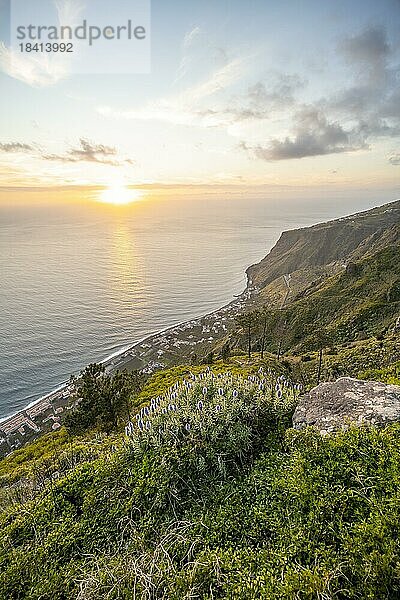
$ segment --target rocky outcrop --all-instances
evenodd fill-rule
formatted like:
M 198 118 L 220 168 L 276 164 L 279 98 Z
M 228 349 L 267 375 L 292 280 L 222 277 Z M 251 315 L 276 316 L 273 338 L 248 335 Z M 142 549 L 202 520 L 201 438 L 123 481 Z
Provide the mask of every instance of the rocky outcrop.
M 400 386 L 390 385 L 374 381 L 363 381 L 346 377 L 342 377 L 336 381 L 320 384 L 301 398 L 293 416 L 293 428 L 300 429 L 309 426 L 315 426 L 321 433 L 326 434 L 353 424 L 367 424 L 379 427 L 400 420 Z

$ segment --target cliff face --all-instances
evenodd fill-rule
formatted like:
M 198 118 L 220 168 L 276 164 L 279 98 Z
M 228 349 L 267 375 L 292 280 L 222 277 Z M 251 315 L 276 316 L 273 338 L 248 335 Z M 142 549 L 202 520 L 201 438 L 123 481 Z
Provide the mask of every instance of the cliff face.
M 389 245 L 400 243 L 400 199 L 392 203 L 364 212 L 306 228 L 284 232 L 270 253 L 257 264 L 253 265 L 247 269 L 249 283 L 256 286 L 261 290 L 276 279 L 293 272 L 309 269 L 314 272 L 319 268 L 355 260 Z

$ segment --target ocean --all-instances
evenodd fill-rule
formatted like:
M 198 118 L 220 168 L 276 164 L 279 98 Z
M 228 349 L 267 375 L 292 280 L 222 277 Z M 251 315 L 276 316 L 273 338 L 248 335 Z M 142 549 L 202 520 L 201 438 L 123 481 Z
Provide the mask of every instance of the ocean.
M 394 199 L 389 197 L 379 202 L 370 198 L 346 199 L 329 198 L 317 199 L 296 198 L 281 200 L 250 195 L 234 197 L 208 193 L 172 196 L 138 201 L 128 206 L 115 207 L 93 202 L 4 202 L 0 204 L 0 418 L 10 415 L 59 385 L 90 362 L 98 361 L 158 330 L 209 312 L 227 303 L 246 286 L 245 269 L 265 256 L 284 230 L 306 226 L 374 206 Z

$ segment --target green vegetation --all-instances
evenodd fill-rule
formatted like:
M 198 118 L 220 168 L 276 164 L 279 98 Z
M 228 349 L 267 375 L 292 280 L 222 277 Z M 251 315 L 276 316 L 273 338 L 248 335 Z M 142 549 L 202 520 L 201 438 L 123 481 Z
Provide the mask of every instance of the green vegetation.
M 286 344 L 288 348 L 301 347 L 309 348 L 311 340 L 304 336 L 304 326 L 317 326 L 324 329 L 331 334 L 337 344 L 355 340 L 361 336 L 368 337 L 383 333 L 398 315 L 400 307 L 399 298 L 394 291 L 400 278 L 400 246 L 386 248 L 372 257 L 358 262 L 356 274 L 344 272 L 327 280 L 315 291 L 291 304 L 285 311 L 288 326 Z
M 72 377 L 71 381 L 74 387 L 74 395 L 77 406 L 65 419 L 65 425 L 71 433 L 83 433 L 92 427 L 99 430 L 109 432 L 116 429 L 121 419 L 129 419 L 130 404 L 129 400 L 132 394 L 140 392 L 143 382 L 143 377 L 136 371 L 131 373 L 119 372 L 113 375 L 106 374 L 104 364 L 90 364 L 82 371 L 78 377 Z
M 237 325 L 242 328 L 242 330 L 245 334 L 247 342 L 247 346 L 248 358 L 251 359 L 252 343 L 252 338 L 255 327 L 259 325 L 260 320 L 260 316 L 258 311 L 251 312 L 244 313 L 236 318 Z
M 248 268 L 247 273 L 253 284 L 261 289 L 286 274 L 292 274 L 299 270 L 307 275 L 311 275 L 314 282 L 327 277 L 333 264 L 353 263 L 382 249 L 400 243 L 400 202 L 398 200 L 389 204 L 346 218 L 319 224 L 311 227 L 283 232 L 281 237 L 269 254 L 257 264 Z
M 363 379 L 376 379 L 388 383 L 396 383 L 396 365 L 400 358 L 400 337 L 397 332 L 390 332 L 381 339 L 374 337 L 329 348 L 324 351 L 321 364 L 321 380 L 333 380 L 343 376 L 348 376 Z M 320 352 L 316 351 L 310 351 L 304 354 L 299 353 L 295 355 L 289 354 L 281 361 L 281 365 L 285 364 L 288 373 L 303 384 L 306 389 L 317 385 L 318 377 Z M 394 381 L 388 381 L 391 376 Z M 258 354 L 253 354 L 254 359 Z
M 372 380 L 376 380 L 381 381 L 388 384 L 400 385 L 400 361 L 396 361 L 396 362 L 384 368 L 374 369 L 369 369 L 358 374 L 361 379 Z
M 178 382 L 194 374 L 197 375 L 204 372 L 204 365 L 182 365 L 155 372 L 146 382 L 142 390 L 133 400 L 136 411 L 150 402 L 151 398 L 159 395 L 163 395 L 167 389 L 173 386 Z M 233 375 L 243 375 L 241 376 L 255 375 L 260 368 L 264 370 L 272 370 L 280 375 L 288 374 L 283 368 L 283 365 L 278 365 L 275 360 L 271 359 L 262 360 L 253 355 L 251 362 L 247 361 L 245 356 L 239 355 L 232 358 L 228 361 L 218 360 L 213 363 L 210 369 L 216 376 L 228 370 Z
M 72 470 L 80 463 L 93 461 L 101 455 L 110 453 L 113 446 L 118 446 L 122 442 L 116 434 L 105 436 L 91 432 L 83 437 L 72 438 L 64 427 L 57 432 L 48 434 L 20 449 L 0 461 L 0 510 L 13 506 L 19 506 L 39 495 L 63 475 Z
M 13 479 L 9 479 L 11 473 L 18 471 L 20 477 L 29 475 L 34 469 L 36 464 L 49 458 L 56 452 L 60 452 L 64 450 L 68 444 L 69 437 L 64 428 L 59 431 L 45 435 L 26 446 L 13 452 L 13 453 L 0 461 L 0 482 L 6 478 L 8 482 L 12 483 Z
M 265 308 L 262 316 L 258 310 L 244 314 L 237 319 L 242 325 L 243 331 L 234 337 L 242 349 L 248 351 L 265 349 L 280 354 L 280 346 L 286 352 L 307 352 L 321 349 L 321 335 L 316 336 L 316 329 L 323 334 L 325 340 L 323 346 L 339 344 L 384 335 L 399 315 L 400 311 L 400 246 L 391 246 L 353 264 L 352 268 L 332 277 L 326 279 L 316 287 L 312 286 L 280 310 L 270 311 L 265 325 Z
M 184 598 L 279 599 L 307 598 L 364 599 L 396 599 L 400 593 L 400 553 L 399 540 L 400 426 L 394 425 L 380 431 L 366 428 L 351 429 L 332 437 L 323 437 L 311 430 L 296 432 L 290 429 L 291 416 L 298 391 L 281 376 L 277 381 L 269 371 L 246 376 L 229 372 L 190 374 L 190 368 L 181 367 L 185 379 L 177 381 L 177 368 L 152 377 L 143 391 L 143 397 L 152 390 L 160 393 L 139 414 L 130 436 L 120 438 L 120 444 L 89 461 L 84 460 L 22 505 L 11 504 L 1 516 L 0 597 L 10 600 L 26 598 L 33 600 L 162 598 L 176 600 Z

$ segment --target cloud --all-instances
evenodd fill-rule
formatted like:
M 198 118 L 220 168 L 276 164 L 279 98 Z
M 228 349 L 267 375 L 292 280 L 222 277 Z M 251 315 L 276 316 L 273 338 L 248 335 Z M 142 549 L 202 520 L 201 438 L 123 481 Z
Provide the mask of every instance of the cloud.
M 65 152 L 61 154 L 51 154 L 43 148 L 36 144 L 34 145 L 13 141 L 0 143 L 0 153 L 9 154 L 24 153 L 28 154 L 33 158 L 40 159 L 46 161 L 55 161 L 63 163 L 76 163 L 83 162 L 98 163 L 113 166 L 133 165 L 136 162 L 128 158 L 121 157 L 115 147 L 94 143 L 85 138 L 80 138 L 78 143 L 75 147 L 71 147 Z
M 119 166 L 125 163 L 128 164 L 133 164 L 133 161 L 129 159 L 118 159 L 117 155 L 117 151 L 115 147 L 106 146 L 101 144 L 95 144 L 84 138 L 80 138 L 78 147 L 71 149 L 63 155 L 51 154 L 52 155 L 44 154 L 41 157 L 46 160 L 57 161 L 66 163 L 87 162 L 91 162 L 105 164 L 115 166 Z
M 214 70 L 207 79 L 198 84 L 189 87 L 179 94 L 158 100 L 142 108 L 127 110 L 115 110 L 107 106 L 100 106 L 95 110 L 105 116 L 123 119 L 142 120 L 157 120 L 169 123 L 183 125 L 215 126 L 226 123 L 227 112 L 206 107 L 201 103 L 219 94 L 225 92 L 231 85 L 240 80 L 245 70 L 246 59 L 238 58 L 230 61 L 225 65 Z
M 184 49 L 188 49 L 192 45 L 194 40 L 198 37 L 201 32 L 201 30 L 199 27 L 195 27 L 184 35 L 183 47 Z
M 274 73 L 269 76 L 267 81 L 260 81 L 250 86 L 245 93 L 229 98 L 228 102 L 219 107 L 215 108 L 201 109 L 197 111 L 196 115 L 208 120 L 209 124 L 225 126 L 245 121 L 256 120 L 265 120 L 270 118 L 273 113 L 281 111 L 295 105 L 296 101 L 295 97 L 298 91 L 304 87 L 305 83 L 301 78 L 296 75 L 291 75 L 280 73 Z
M 268 161 L 276 161 L 288 159 L 293 159 L 352 151 L 367 147 L 362 132 L 345 131 L 339 123 L 329 121 L 323 113 L 311 106 L 305 108 L 296 115 L 295 119 L 296 123 L 292 137 L 287 136 L 283 140 L 275 139 L 270 140 L 265 146 L 261 145 L 249 146 L 244 142 L 240 143 L 242 148 L 253 153 L 257 158 Z
M 8 75 L 33 87 L 45 87 L 53 85 L 64 79 L 69 75 L 71 59 L 67 53 L 34 53 L 26 54 L 8 47 L 2 42 L 0 42 L 0 69 Z M 56 10 L 58 24 L 73 26 L 77 24 L 80 15 L 84 7 L 79 0 L 55 0 L 54 3 Z
M 177 71 L 176 77 L 173 84 L 175 84 L 186 76 L 189 70 L 192 63 L 192 57 L 190 52 L 192 47 L 201 34 L 201 30 L 199 27 L 195 27 L 187 32 L 184 37 L 182 45 L 182 56 L 180 64 Z
M 15 142 L 8 142 L 6 143 L 0 143 L 0 152 L 10 153 L 27 152 L 32 152 L 34 151 L 34 147 L 30 145 L 25 143 Z
M 53 0 L 57 11 L 58 21 L 60 25 L 66 25 L 73 26 L 78 24 L 85 6 L 81 0 Z
M 203 82 L 187 88 L 177 95 L 161 99 L 142 108 L 127 110 L 116 110 L 106 106 L 97 107 L 97 111 L 102 115 L 115 118 L 147 121 L 156 120 L 178 125 L 187 125 L 203 127 L 226 127 L 235 123 L 247 120 L 257 120 L 269 118 L 271 112 L 283 109 L 294 104 L 296 93 L 306 84 L 299 76 L 277 73 L 271 73 L 265 81 L 261 81 L 248 87 L 246 92 L 232 96 L 230 89 L 235 83 L 240 83 L 247 73 L 247 61 L 244 57 L 231 60 L 223 66 L 213 71 Z
M 391 154 L 388 159 L 390 164 L 391 164 L 395 166 L 400 165 L 400 152 L 395 152 Z
M 266 108 L 271 109 L 275 109 L 290 106 L 295 103 L 295 94 L 306 85 L 306 81 L 297 75 L 293 75 L 281 73 L 275 73 L 272 78 L 268 83 L 260 81 L 250 87 L 248 91 L 248 98 L 252 106 L 265 111 Z
M 381 27 L 370 27 L 359 34 L 345 40 L 339 45 L 339 49 L 342 53 L 350 66 L 355 71 L 352 85 L 338 91 L 329 98 L 321 101 L 326 110 L 340 114 L 342 119 L 355 119 L 363 123 L 364 130 L 368 135 L 377 137 L 382 136 L 394 137 L 400 134 L 400 91 L 399 87 L 400 67 L 390 67 L 390 60 L 393 50 L 387 38 L 386 30 Z
M 199 84 L 189 88 L 183 92 L 180 99 L 184 104 L 189 105 L 214 95 L 219 92 L 224 91 L 231 85 L 240 79 L 245 71 L 245 59 L 237 58 L 230 61 L 223 66 L 215 70 L 207 80 Z
M 382 27 L 378 26 L 371 26 L 360 33 L 351 37 L 345 38 L 339 46 L 339 49 L 350 64 L 358 64 L 364 71 L 364 75 L 366 69 L 369 77 L 376 82 L 381 82 L 386 66 L 388 58 L 391 53 L 391 48 L 387 38 L 386 30 Z
M 187 87 L 178 94 L 160 98 L 142 107 L 120 110 L 105 106 L 96 108 L 98 112 L 108 117 L 144 121 L 160 121 L 172 124 L 208 128 L 218 128 L 241 140 L 239 147 L 262 160 L 285 160 L 365 150 L 376 140 L 383 137 L 396 137 L 400 135 L 400 66 L 393 65 L 394 50 L 383 27 L 373 26 L 342 40 L 336 49 L 336 58 L 344 60 L 346 83 L 326 96 L 316 96 L 315 91 L 304 78 L 292 73 L 270 72 L 252 82 L 254 57 L 228 59 L 225 51 L 222 56 L 223 64 L 198 83 Z M 182 48 L 190 49 L 198 41 L 201 34 L 199 28 L 194 28 L 185 35 Z
M 0 69 L 9 76 L 33 87 L 43 87 L 53 85 L 66 77 L 68 73 L 65 61 L 65 57 L 60 54 L 52 56 L 45 55 L 33 56 L 23 54 L 6 47 L 3 42 L 0 42 Z
M 350 68 L 350 85 L 335 92 L 327 98 L 317 98 L 307 106 L 299 106 L 296 102 L 295 94 L 296 88 L 295 82 L 285 90 L 284 81 L 276 97 L 259 84 L 254 87 L 253 94 L 257 100 L 260 116 L 262 112 L 262 107 L 267 105 L 279 107 L 281 100 L 286 98 L 286 109 L 293 109 L 286 114 L 285 121 L 289 120 L 289 134 L 282 138 L 274 137 L 264 143 L 252 144 L 243 141 L 239 146 L 262 160 L 282 160 L 355 151 L 368 148 L 373 140 L 384 137 L 396 137 L 400 135 L 400 93 L 399 84 L 400 68 L 390 66 L 390 58 L 393 53 L 384 28 L 378 27 L 370 27 L 357 35 L 344 39 L 339 45 L 339 50 Z

